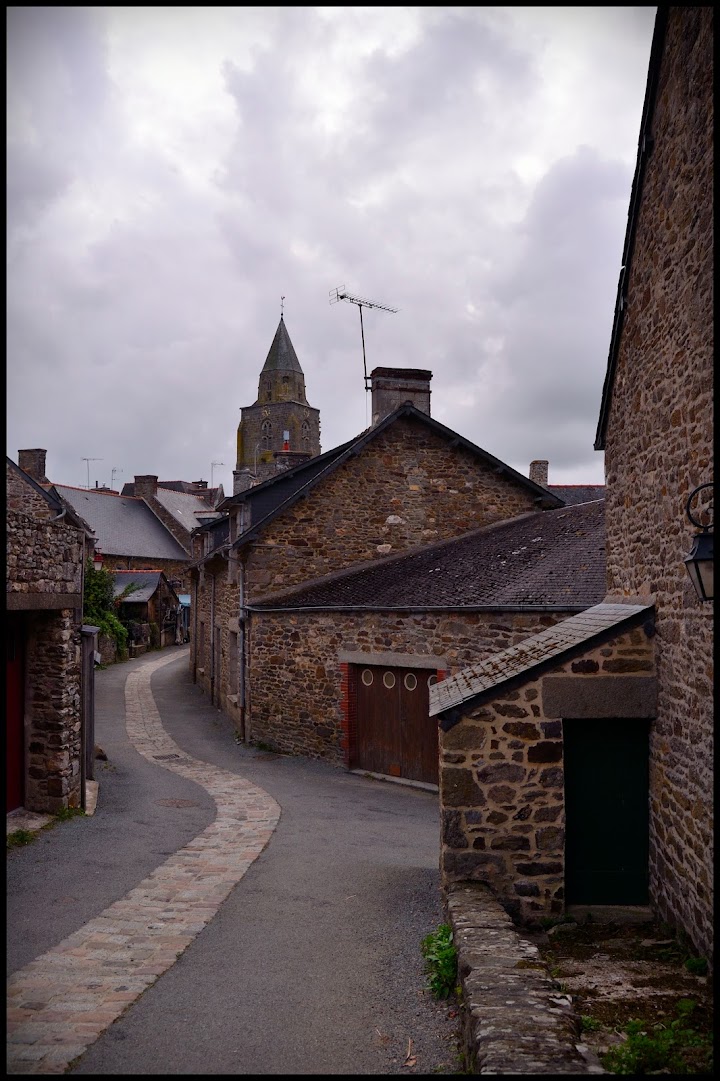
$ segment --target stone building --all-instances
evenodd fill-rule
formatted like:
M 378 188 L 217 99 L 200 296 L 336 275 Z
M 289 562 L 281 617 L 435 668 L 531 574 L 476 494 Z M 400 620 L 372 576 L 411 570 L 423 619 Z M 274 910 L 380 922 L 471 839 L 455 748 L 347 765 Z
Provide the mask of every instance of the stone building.
M 441 863 L 445 884 L 472 879 L 488 884 L 508 911 L 523 921 L 562 912 L 569 903 L 649 904 L 660 917 L 684 931 L 701 955 L 713 960 L 713 607 L 695 593 L 683 563 L 695 530 L 685 513 L 690 494 L 713 479 L 712 327 L 713 15 L 712 8 L 669 8 L 657 14 L 610 348 L 595 447 L 605 451 L 607 579 L 603 602 L 498 654 L 494 661 L 475 664 L 430 690 L 430 710 L 441 728 L 440 794 L 443 819 Z M 704 526 L 702 496 L 696 500 L 694 515 Z
M 319 410 L 310 406 L 307 400 L 303 372 L 281 315 L 280 321 L 259 378 L 258 397 L 253 405 L 241 408 L 241 418 L 237 432 L 237 460 L 234 472 L 233 495 L 290 467 L 320 453 L 320 429 Z
M 226 515 L 196 533 L 191 664 L 195 679 L 232 718 L 245 737 L 351 766 L 366 756 L 349 738 L 347 692 L 364 652 L 388 668 L 454 671 L 478 655 L 478 649 L 497 649 L 599 599 L 597 575 L 605 573 L 602 545 L 595 544 L 579 594 L 564 583 L 542 601 L 540 591 L 514 602 L 485 595 L 477 611 L 459 613 L 458 577 L 434 612 L 427 609 L 425 586 L 417 580 L 414 595 L 399 606 L 384 601 L 379 607 L 366 598 L 355 601 L 351 617 L 340 600 L 323 603 L 329 614 L 319 614 L 311 592 L 307 603 L 284 597 L 280 618 L 263 604 L 300 587 L 305 591 L 337 575 L 337 598 L 342 596 L 341 576 L 353 570 L 370 572 L 377 562 L 455 540 L 466 533 L 530 515 L 534 524 L 529 546 L 537 548 L 543 529 L 535 522 L 538 512 L 566 506 L 564 495 L 521 474 L 429 416 L 429 371 L 377 369 L 371 375 L 375 424 L 356 438 L 236 494 L 218 507 Z M 390 412 L 385 393 L 400 386 L 413 397 Z M 508 533 L 504 554 L 512 565 L 515 540 Z M 294 671 L 299 679 L 291 702 L 285 692 Z M 452 642 L 453 629 L 463 636 L 462 645 Z M 274 718 L 281 705 L 281 724 Z M 371 598 L 377 586 L 367 585 Z
M 84 564 L 93 549 L 92 534 L 85 523 L 52 494 L 47 492 L 29 475 L 8 458 L 6 462 L 6 517 L 7 539 L 6 578 L 6 753 L 7 811 L 24 806 L 27 810 L 53 813 L 65 808 L 83 806 L 83 729 L 87 670 L 83 665 L 83 634 L 82 617 Z M 92 648 L 95 636 L 86 628 Z

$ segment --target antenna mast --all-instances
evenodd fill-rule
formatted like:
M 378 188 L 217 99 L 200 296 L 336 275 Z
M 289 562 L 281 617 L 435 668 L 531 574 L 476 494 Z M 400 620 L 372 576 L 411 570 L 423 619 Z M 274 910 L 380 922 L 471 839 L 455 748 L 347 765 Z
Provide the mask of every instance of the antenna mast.
M 344 300 L 358 305 L 360 316 L 365 388 L 367 393 L 370 389 L 367 371 L 362 311 L 363 307 L 371 308 L 375 308 L 393 313 L 395 313 L 399 310 L 388 306 L 349 294 L 346 290 L 344 285 L 329 292 L 329 299 L 331 304 Z
M 90 488 L 90 462 L 93 461 L 104 460 L 103 458 L 97 457 L 85 457 L 81 458 L 87 463 L 87 485 L 88 491 Z
M 211 462 L 211 479 L 210 486 L 212 490 L 214 483 L 213 476 L 215 467 L 223 465 L 226 463 L 216 460 Z

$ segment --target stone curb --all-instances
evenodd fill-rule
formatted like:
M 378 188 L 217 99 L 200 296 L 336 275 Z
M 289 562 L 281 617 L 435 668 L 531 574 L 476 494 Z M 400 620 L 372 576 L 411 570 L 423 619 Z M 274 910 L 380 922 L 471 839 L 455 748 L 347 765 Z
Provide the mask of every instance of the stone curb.
M 218 810 L 215 821 L 126 895 L 53 948 L 11 976 L 7 984 L 7 1073 L 62 1073 L 163 973 L 170 968 L 217 912 L 219 907 L 268 843 L 280 817 L 280 807 L 266 792 L 239 776 L 189 757 L 164 731 L 150 688 L 151 675 L 159 668 L 178 659 L 178 652 L 169 657 L 153 660 L 129 674 L 126 683 L 126 725 L 129 738 L 139 752 L 153 763 L 201 784 L 214 799 Z
M 597 1058 L 580 1042 L 580 1023 L 569 996 L 558 991 L 536 946 L 520 937 L 508 915 L 486 886 L 478 883 L 450 885 L 446 905 L 458 958 L 458 972 L 464 1004 L 463 1036 L 469 1072 L 476 1074 L 605 1074 Z

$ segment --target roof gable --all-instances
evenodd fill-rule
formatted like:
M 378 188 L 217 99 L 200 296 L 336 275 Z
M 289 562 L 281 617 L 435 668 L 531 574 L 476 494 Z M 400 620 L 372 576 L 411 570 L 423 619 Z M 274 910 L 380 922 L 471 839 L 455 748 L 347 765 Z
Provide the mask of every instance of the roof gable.
M 430 688 L 430 716 L 440 716 L 478 702 L 494 693 L 498 687 L 512 680 L 527 676 L 534 670 L 549 663 L 556 663 L 565 655 L 578 650 L 593 640 L 605 635 L 626 623 L 637 622 L 652 612 L 654 606 L 650 604 L 622 603 L 600 603 L 512 646 L 495 654 L 488 660 L 467 668 Z
M 405 418 L 427 427 L 452 447 L 462 447 L 484 464 L 530 491 L 540 506 L 559 507 L 563 505 L 562 498 L 512 468 L 452 430 L 436 421 L 412 405 L 405 403 L 377 424 L 341 446 L 270 480 L 232 498 L 233 502 L 258 500 L 254 509 L 263 513 L 253 513 L 250 526 L 233 544 L 237 549 L 255 538 L 263 528 L 329 476 L 350 458 L 358 455 L 382 433 Z M 223 506 L 232 504 L 230 499 Z

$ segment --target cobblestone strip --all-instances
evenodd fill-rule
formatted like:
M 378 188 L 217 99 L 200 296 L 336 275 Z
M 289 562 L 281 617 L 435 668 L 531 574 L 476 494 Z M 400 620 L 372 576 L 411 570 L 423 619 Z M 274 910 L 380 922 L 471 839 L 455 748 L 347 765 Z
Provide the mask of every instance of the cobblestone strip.
M 164 730 L 149 687 L 152 673 L 179 656 L 175 654 L 155 660 L 130 673 L 126 682 L 126 728 L 134 747 L 149 760 L 200 784 L 214 799 L 218 810 L 215 821 L 126 895 L 53 948 L 11 976 L 8 981 L 8 1073 L 59 1074 L 172 965 L 216 913 L 220 905 L 267 844 L 280 817 L 280 807 L 266 792 L 239 776 L 188 757 Z

